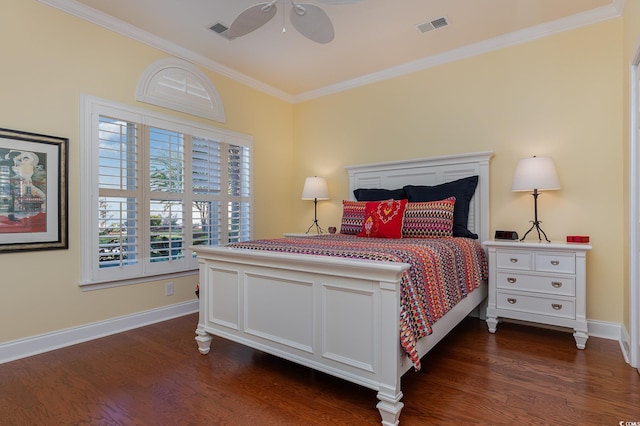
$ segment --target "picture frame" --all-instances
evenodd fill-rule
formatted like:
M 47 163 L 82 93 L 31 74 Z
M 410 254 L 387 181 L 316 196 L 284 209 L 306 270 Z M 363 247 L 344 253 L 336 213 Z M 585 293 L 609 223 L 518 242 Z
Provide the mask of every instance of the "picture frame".
M 68 139 L 22 131 L 0 128 L 0 253 L 22 251 L 68 249 Z

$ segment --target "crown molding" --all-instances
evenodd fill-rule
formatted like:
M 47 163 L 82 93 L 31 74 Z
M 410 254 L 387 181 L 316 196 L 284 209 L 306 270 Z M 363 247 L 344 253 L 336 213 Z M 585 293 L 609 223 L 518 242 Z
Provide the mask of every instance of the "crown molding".
M 292 95 L 236 71 L 219 63 L 169 41 L 145 31 L 125 22 L 73 0 L 37 0 L 37 1 L 107 29 L 124 36 L 135 40 L 174 56 L 204 67 L 216 73 L 267 94 L 291 103 Z
M 55 8 L 102 27 L 143 43 L 172 55 L 192 62 L 247 86 L 290 103 L 298 103 L 416 72 L 437 66 L 535 40 L 541 38 L 590 25 L 621 16 L 626 0 L 612 0 L 612 4 L 493 38 L 394 67 L 389 68 L 353 79 L 296 95 L 290 94 L 247 76 L 219 63 L 138 28 L 87 6 L 74 0 L 36 0 L 39 2 Z
M 297 103 L 344 91 L 377 82 L 420 71 L 437 66 L 527 42 L 563 32 L 583 27 L 621 16 L 625 0 L 613 0 L 612 4 L 570 16 L 489 39 L 418 60 L 373 73 L 316 90 L 293 96 L 293 102 Z

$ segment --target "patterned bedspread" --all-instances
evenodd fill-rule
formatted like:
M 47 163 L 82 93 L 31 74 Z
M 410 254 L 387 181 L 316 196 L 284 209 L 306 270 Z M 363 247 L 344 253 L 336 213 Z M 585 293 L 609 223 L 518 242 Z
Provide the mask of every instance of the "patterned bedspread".
M 230 247 L 291 253 L 321 255 L 408 263 L 412 266 L 403 274 L 401 286 L 400 333 L 400 343 L 413 363 L 416 370 L 420 370 L 420 359 L 417 350 L 417 341 L 422 337 L 431 334 L 433 324 L 482 283 L 487 277 L 487 262 L 484 250 L 477 240 L 465 238 L 417 239 L 410 238 L 396 239 L 359 238 L 352 235 L 334 234 L 336 235 L 321 235 L 312 237 L 259 240 L 231 244 Z

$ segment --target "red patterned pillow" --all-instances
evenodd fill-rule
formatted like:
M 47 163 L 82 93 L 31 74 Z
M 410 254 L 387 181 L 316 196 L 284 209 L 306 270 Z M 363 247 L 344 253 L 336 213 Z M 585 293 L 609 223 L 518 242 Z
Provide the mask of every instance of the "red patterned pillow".
M 362 230 L 365 214 L 366 202 L 351 201 L 343 200 L 343 211 L 340 232 L 342 234 L 356 235 Z
M 426 202 L 409 202 L 406 207 L 402 233 L 403 238 L 436 238 L 451 237 L 453 234 L 453 217 L 456 198 L 452 197 L 443 200 Z
M 366 202 L 365 217 L 361 231 L 358 236 L 363 237 L 386 238 L 402 238 L 402 231 L 404 215 L 407 203 L 406 199 L 401 200 L 388 200 L 377 202 Z

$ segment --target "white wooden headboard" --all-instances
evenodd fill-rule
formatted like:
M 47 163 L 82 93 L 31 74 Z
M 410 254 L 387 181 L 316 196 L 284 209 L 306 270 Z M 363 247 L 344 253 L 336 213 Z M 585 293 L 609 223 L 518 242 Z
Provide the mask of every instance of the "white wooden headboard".
M 471 201 L 469 214 L 468 229 L 478 234 L 480 242 L 490 239 L 489 216 L 489 162 L 494 153 L 490 151 L 481 152 L 379 163 L 347 166 L 346 169 L 349 176 L 349 188 L 350 198 L 354 199 L 353 190 L 360 188 L 370 188 L 393 189 L 401 188 L 405 185 L 435 185 L 466 177 L 478 175 L 479 179 L 475 194 Z

